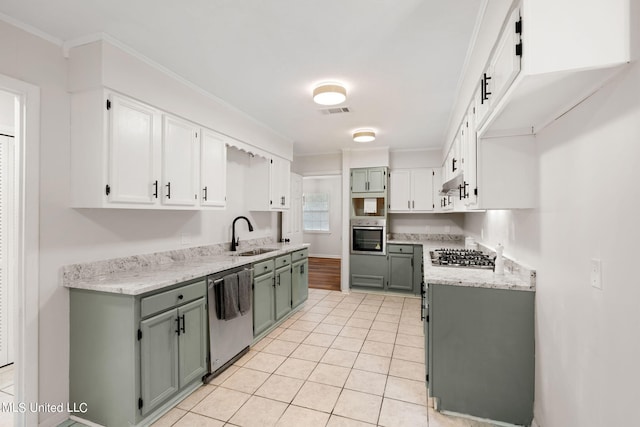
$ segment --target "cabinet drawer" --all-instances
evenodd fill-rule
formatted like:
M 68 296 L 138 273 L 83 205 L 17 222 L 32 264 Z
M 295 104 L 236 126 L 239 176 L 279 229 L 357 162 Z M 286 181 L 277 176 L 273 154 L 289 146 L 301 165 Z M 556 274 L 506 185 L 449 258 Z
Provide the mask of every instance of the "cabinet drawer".
M 363 275 L 357 274 L 352 274 L 352 284 L 351 282 L 352 287 L 360 287 L 375 288 L 384 289 L 384 276 Z
M 301 259 L 309 258 L 308 257 L 308 250 L 306 247 L 305 249 L 299 250 L 291 254 L 292 260 L 292 262 L 295 262 Z
M 274 261 L 275 260 L 272 259 L 265 261 L 253 264 L 254 272 L 254 277 L 257 277 L 263 274 L 265 274 L 273 271 L 274 269 Z
M 171 308 L 206 295 L 206 280 L 202 280 L 197 282 L 161 293 L 147 297 L 141 298 L 141 317 L 143 318 L 148 316 Z
M 408 245 L 388 244 L 387 249 L 388 253 L 409 253 L 409 254 L 413 253 L 414 249 L 413 245 Z
M 292 264 L 291 263 L 291 255 L 285 255 L 279 257 L 275 259 L 275 268 L 277 269 L 284 266 Z

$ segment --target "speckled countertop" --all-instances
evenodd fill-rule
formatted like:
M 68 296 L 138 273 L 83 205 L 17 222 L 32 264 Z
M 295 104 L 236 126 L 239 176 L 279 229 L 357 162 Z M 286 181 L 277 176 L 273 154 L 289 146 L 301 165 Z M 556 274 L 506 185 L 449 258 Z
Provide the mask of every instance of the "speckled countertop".
M 213 246 L 197 251 L 174 251 L 156 254 L 129 257 L 68 266 L 64 267 L 62 273 L 62 285 L 68 288 L 81 289 L 103 292 L 131 295 L 138 295 L 161 289 L 173 285 L 226 270 L 247 265 L 308 247 L 310 244 L 293 244 L 267 243 L 259 246 L 276 250 L 261 255 L 249 256 L 238 256 L 231 252 L 220 250 Z M 252 249 L 254 247 L 244 247 L 240 251 Z
M 445 241 L 441 240 L 426 240 L 399 238 L 387 239 L 387 243 L 404 244 L 423 244 L 425 283 L 430 284 L 472 287 L 480 287 L 496 289 L 503 289 L 525 291 L 535 291 L 535 285 L 536 271 L 505 258 L 505 273 L 501 276 L 496 275 L 492 270 L 465 268 L 459 268 L 436 266 L 432 265 L 429 251 L 440 248 L 465 249 L 464 241 L 456 240 Z M 489 248 L 481 247 L 482 252 L 490 252 Z

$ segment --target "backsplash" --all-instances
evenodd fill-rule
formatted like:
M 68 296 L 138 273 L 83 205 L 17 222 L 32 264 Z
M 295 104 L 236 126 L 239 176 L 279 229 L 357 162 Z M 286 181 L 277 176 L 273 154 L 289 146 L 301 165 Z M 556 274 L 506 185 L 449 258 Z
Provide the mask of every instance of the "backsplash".
M 536 284 L 536 270 L 515 261 L 506 256 L 503 256 L 504 260 L 505 271 L 511 273 L 520 277 L 524 280 L 529 282 L 533 288 Z M 478 242 L 478 249 L 484 253 L 490 256 L 495 258 L 496 254 L 495 250 L 483 244 Z
M 464 241 L 464 235 L 460 234 L 434 234 L 402 233 L 390 233 L 386 236 L 388 240 L 415 241 L 423 241 L 427 240 L 434 241 L 451 242 L 455 242 Z
M 88 279 L 92 277 L 137 269 L 163 265 L 195 258 L 218 255 L 229 251 L 230 246 L 230 242 L 209 245 L 140 255 L 136 255 L 124 257 L 70 265 L 62 267 L 62 283 Z M 274 243 L 273 237 L 264 237 L 262 238 L 252 239 L 241 242 L 240 251 L 253 247 L 266 245 Z

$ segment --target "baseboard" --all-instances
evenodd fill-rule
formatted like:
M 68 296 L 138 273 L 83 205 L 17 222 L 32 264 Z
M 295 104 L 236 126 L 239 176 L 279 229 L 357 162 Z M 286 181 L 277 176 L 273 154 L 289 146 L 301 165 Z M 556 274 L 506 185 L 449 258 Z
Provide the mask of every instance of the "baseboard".
M 343 258 L 339 255 L 321 254 L 311 254 L 311 253 L 307 256 L 315 258 L 323 258 L 336 259 L 340 259 Z
M 58 413 L 48 418 L 42 422 L 37 425 L 40 427 L 55 427 L 62 423 L 66 420 L 69 419 L 69 413 L 65 412 L 61 412 L 63 413 Z

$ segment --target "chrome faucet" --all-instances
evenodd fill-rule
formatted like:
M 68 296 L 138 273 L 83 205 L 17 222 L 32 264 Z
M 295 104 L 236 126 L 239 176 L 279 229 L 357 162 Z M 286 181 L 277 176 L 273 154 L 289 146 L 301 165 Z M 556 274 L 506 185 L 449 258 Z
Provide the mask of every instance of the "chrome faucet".
M 242 219 L 246 220 L 250 232 L 254 231 L 253 230 L 253 227 L 251 223 L 247 217 L 243 216 L 238 216 L 233 220 L 232 227 L 232 236 L 231 247 L 231 251 L 236 251 L 237 247 L 239 244 L 239 236 L 236 242 L 236 240 L 235 225 L 237 220 Z

